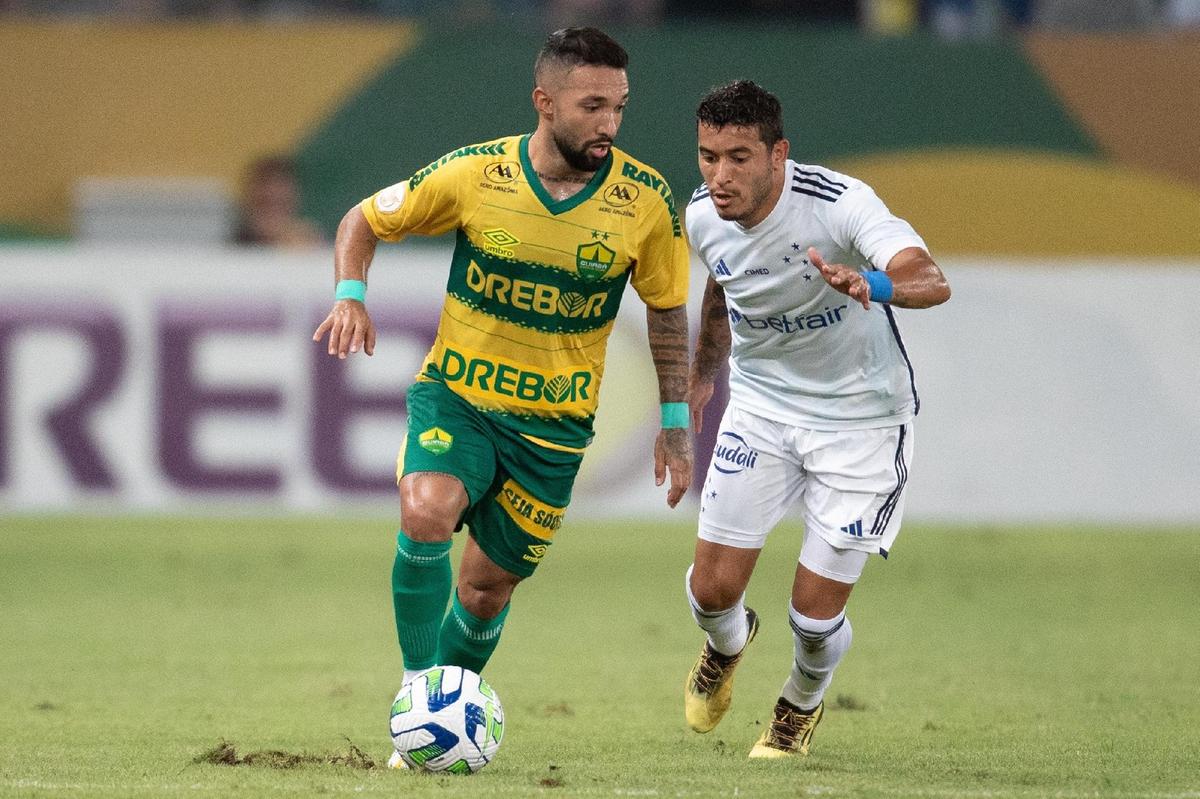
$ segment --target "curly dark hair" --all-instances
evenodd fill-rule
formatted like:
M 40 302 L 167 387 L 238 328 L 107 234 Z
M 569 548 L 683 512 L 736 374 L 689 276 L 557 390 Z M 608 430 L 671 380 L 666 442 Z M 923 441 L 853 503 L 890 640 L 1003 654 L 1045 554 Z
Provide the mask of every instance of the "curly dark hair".
M 778 98 L 751 80 L 739 80 L 710 90 L 701 100 L 696 113 L 697 122 L 719 129 L 730 125 L 742 127 L 757 127 L 761 139 L 769 148 L 783 138 L 782 111 Z
M 574 67 L 585 65 L 596 65 L 625 70 L 628 63 L 628 54 L 620 44 L 599 29 L 592 27 L 572 27 L 558 30 L 550 34 L 536 58 L 534 69 L 535 80 L 539 78 L 545 68 L 551 65 Z

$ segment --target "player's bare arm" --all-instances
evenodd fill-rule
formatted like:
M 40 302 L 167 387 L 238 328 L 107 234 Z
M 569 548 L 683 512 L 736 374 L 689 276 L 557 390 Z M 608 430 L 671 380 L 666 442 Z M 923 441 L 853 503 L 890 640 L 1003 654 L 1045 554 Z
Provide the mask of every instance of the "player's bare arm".
M 893 297 L 887 302 L 896 307 L 916 309 L 932 307 L 948 301 L 951 292 L 943 273 L 925 249 L 917 247 L 909 247 L 899 252 L 889 261 L 886 271 L 893 285 Z M 863 274 L 854 268 L 843 264 L 828 264 L 814 247 L 807 250 L 809 258 L 829 285 L 860 303 L 865 309 L 870 307 L 870 286 Z
M 319 341 L 328 334 L 328 354 L 343 359 L 361 348 L 368 356 L 373 355 L 376 338 L 376 331 L 364 304 L 354 299 L 344 299 L 336 302 L 330 313 L 314 332 L 313 341 Z M 343 280 L 357 280 L 365 282 L 368 270 L 376 248 L 377 238 L 360 207 L 356 204 L 343 218 L 337 230 L 334 251 L 335 282 Z
M 647 319 L 649 344 L 658 379 L 661 402 L 684 402 L 687 396 L 688 374 L 688 354 L 686 305 L 663 310 L 647 308 Z M 655 473 L 656 485 L 663 486 L 669 469 L 670 483 L 667 498 L 668 505 L 674 508 L 686 492 L 691 482 L 693 459 L 691 436 L 688 428 L 668 428 L 660 430 L 655 443 Z
M 693 428 L 697 434 L 702 431 L 702 419 L 704 409 L 713 396 L 715 379 L 722 366 L 728 359 L 731 346 L 731 336 L 728 323 L 724 289 L 710 276 L 707 282 L 700 317 L 700 325 L 688 388 L 689 411 Z
M 946 302 L 951 297 L 951 291 L 947 281 L 941 270 L 925 250 L 917 247 L 911 247 L 900 251 L 890 261 L 886 270 L 893 283 L 894 295 L 890 303 L 896 307 L 916 309 L 932 307 Z

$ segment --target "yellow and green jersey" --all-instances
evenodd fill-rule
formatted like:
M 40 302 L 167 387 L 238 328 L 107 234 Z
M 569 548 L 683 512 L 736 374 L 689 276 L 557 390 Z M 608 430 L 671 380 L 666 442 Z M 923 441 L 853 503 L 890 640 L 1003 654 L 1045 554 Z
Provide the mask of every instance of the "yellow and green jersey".
M 457 235 L 437 337 L 417 379 L 440 381 L 495 421 L 540 444 L 562 449 L 581 449 L 590 443 L 607 345 L 627 280 L 650 308 L 676 308 L 687 300 L 688 251 L 669 187 L 658 173 L 616 148 L 585 188 L 565 200 L 555 201 L 540 182 L 529 160 L 527 136 L 513 136 L 455 150 L 420 170 L 407 181 L 380 191 L 360 204 L 377 237 L 395 242 L 410 234 L 438 235 L 456 228 Z

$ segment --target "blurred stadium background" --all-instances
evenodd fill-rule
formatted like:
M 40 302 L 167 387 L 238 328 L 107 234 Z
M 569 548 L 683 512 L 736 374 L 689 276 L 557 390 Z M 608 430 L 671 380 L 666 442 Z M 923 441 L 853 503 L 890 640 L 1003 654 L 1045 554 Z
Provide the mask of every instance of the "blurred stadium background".
M 889 0 L 725 3 L 486 0 L 442 3 L 388 0 L 0 0 L 0 501 L 5 511 L 391 512 L 395 447 L 404 430 L 403 392 L 431 337 L 445 273 L 446 241 L 385 247 L 372 274 L 371 306 L 384 332 L 376 359 L 334 364 L 308 338 L 329 305 L 331 236 L 347 206 L 458 146 L 532 128 L 530 63 L 547 30 L 563 23 L 609 25 L 631 52 L 632 103 L 618 143 L 664 172 L 679 199 L 696 187 L 692 110 L 704 89 L 736 77 L 752 77 L 782 96 L 794 157 L 859 175 L 922 232 L 953 282 L 955 301 L 933 312 L 901 314 L 924 402 L 909 518 L 936 521 L 1194 522 L 1200 436 L 1200 324 L 1191 306 L 1200 294 L 1200 167 L 1194 122 L 1200 117 L 1200 12 L 1195 1 Z M 586 463 L 574 515 L 663 513 L 647 464 L 654 419 L 653 383 L 633 301 L 612 345 L 598 440 Z
M 798 526 L 770 540 L 749 595 L 770 630 L 748 662 L 722 740 L 686 734 L 678 720 L 678 684 L 700 642 L 678 591 L 691 550 L 696 504 L 669 513 L 649 470 L 657 396 L 637 298 L 628 298 L 611 344 L 597 433 L 554 557 L 523 590 L 489 674 L 511 715 L 505 755 L 474 784 L 496 794 L 795 796 L 798 790 L 846 796 L 1196 797 L 1199 640 L 1193 604 L 1200 585 L 1200 315 L 1200 0 L 446 0 L 0 0 L 0 741 L 0 796 L 304 795 L 399 790 L 391 775 L 320 764 L 293 771 L 188 766 L 214 743 L 321 754 L 350 740 L 381 764 L 388 753 L 381 715 L 396 687 L 398 661 L 386 588 L 395 518 L 394 459 L 405 430 L 404 391 L 434 335 L 451 243 L 419 240 L 382 248 L 371 273 L 370 308 L 382 332 L 375 357 L 333 361 L 309 337 L 332 303 L 332 233 L 346 207 L 459 146 L 533 128 L 530 65 L 544 34 L 564 24 L 603 24 L 630 50 L 631 104 L 617 143 L 665 173 L 681 206 L 696 185 L 693 107 L 706 88 L 744 76 L 780 94 L 794 157 L 860 176 L 923 234 L 955 290 L 947 306 L 898 314 L 923 401 L 902 549 L 855 592 L 856 647 L 839 672 L 836 703 L 814 757 L 790 771 L 755 770 L 743 757 L 791 652 L 782 597 L 794 564 Z M 452 796 L 457 788 L 431 780 L 403 785 L 405 796 Z M 705 272 L 694 263 L 694 308 Z M 627 678 L 597 687 L 597 673 Z

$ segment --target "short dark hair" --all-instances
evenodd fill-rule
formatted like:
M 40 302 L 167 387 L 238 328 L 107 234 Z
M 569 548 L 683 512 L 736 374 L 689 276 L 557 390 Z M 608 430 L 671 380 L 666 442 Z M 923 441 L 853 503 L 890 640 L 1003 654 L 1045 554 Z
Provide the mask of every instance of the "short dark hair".
M 592 27 L 572 27 L 558 30 L 550 34 L 538 55 L 533 68 L 536 81 L 546 67 L 552 65 L 572 67 L 586 65 L 599 65 L 624 70 L 628 63 L 628 54 L 620 44 L 599 29 Z
M 696 113 L 697 123 L 720 129 L 730 125 L 742 127 L 756 127 L 763 142 L 770 147 L 783 138 L 782 111 L 780 102 L 776 96 L 752 81 L 738 80 L 731 83 L 712 89 L 702 98 Z

